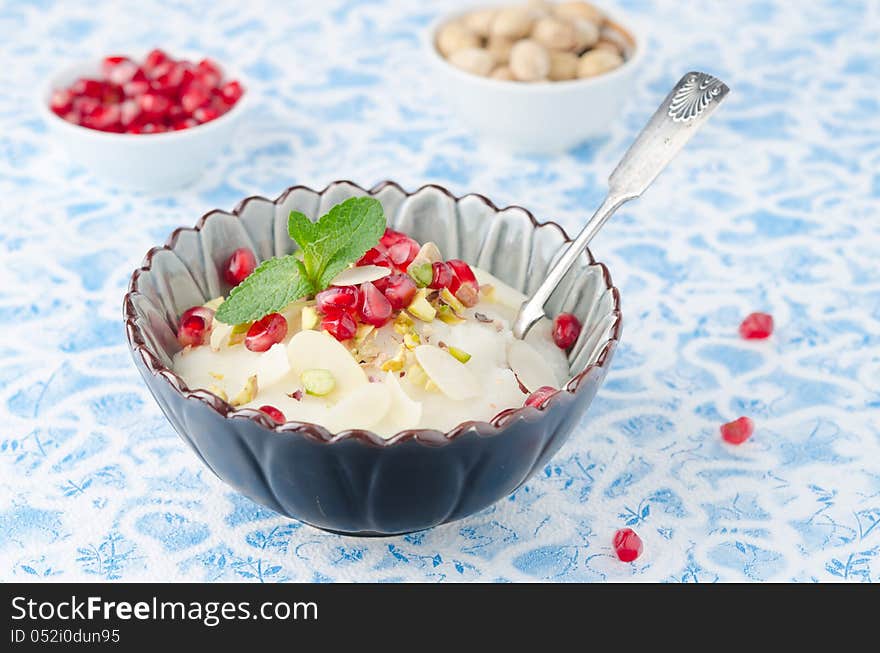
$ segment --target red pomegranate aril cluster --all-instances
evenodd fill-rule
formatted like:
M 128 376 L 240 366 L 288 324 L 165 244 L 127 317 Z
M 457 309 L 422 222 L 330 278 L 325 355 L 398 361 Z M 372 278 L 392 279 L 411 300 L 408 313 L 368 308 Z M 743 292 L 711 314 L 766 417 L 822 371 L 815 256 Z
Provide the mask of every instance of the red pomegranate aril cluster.
M 275 344 L 282 342 L 287 333 L 288 327 L 287 321 L 280 313 L 272 313 L 253 323 L 248 330 L 245 339 L 244 344 L 248 350 L 256 352 L 262 352 L 266 351 Z
M 561 349 L 566 350 L 570 349 L 576 342 L 582 328 L 581 324 L 577 317 L 570 313 L 560 313 L 554 320 L 552 332 L 552 336 L 555 344 Z
M 180 319 L 177 334 L 178 342 L 184 347 L 190 346 L 194 347 L 204 344 L 210 331 L 213 321 L 214 311 L 208 308 L 201 306 L 194 306 L 184 312 Z
M 140 65 L 128 57 L 116 55 L 105 57 L 101 66 L 101 79 L 79 78 L 67 88 L 54 91 L 49 102 L 52 111 L 69 122 L 100 131 L 137 134 L 151 134 L 191 128 L 215 119 L 229 111 L 240 100 L 244 91 L 237 80 L 223 81 L 223 74 L 218 64 L 209 59 L 204 59 L 196 64 L 186 60 L 175 60 L 161 50 L 154 48 Z
M 729 444 L 738 445 L 743 443 L 750 438 L 754 431 L 754 422 L 749 417 L 743 416 L 733 421 L 725 424 L 720 427 L 722 439 Z
M 226 262 L 222 270 L 225 281 L 232 286 L 236 286 L 252 273 L 256 267 L 256 258 L 253 252 L 247 248 L 240 248 L 235 250 Z
M 385 277 L 374 282 L 374 284 L 384 295 L 390 304 L 393 310 L 401 310 L 407 307 L 413 300 L 418 290 L 417 285 L 409 275 L 400 273 L 396 273 Z
M 747 339 L 766 339 L 772 334 L 774 327 L 774 323 L 772 315 L 765 313 L 755 312 L 748 315 L 742 322 L 739 328 L 739 332 L 742 338 Z
M 631 562 L 638 558 L 643 552 L 643 543 L 640 537 L 630 528 L 624 528 L 616 531 L 613 538 L 613 546 L 616 554 L 619 559 L 624 562 Z
M 340 287 L 331 287 L 326 290 L 320 292 L 316 294 L 317 310 L 325 314 L 329 314 L 340 311 L 353 312 L 357 308 L 359 301 L 359 293 L 357 287 L 351 286 L 342 286 Z

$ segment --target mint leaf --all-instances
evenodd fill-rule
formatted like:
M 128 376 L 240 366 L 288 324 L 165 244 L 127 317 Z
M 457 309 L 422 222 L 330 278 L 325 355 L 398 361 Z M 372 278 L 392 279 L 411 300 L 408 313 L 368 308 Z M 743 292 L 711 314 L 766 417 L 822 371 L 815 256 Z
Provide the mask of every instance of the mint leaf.
M 349 199 L 333 207 L 329 212 L 314 223 L 301 213 L 292 210 L 288 223 L 289 236 L 299 244 L 303 254 L 303 266 L 316 291 L 326 288 L 336 275 L 363 256 L 366 252 L 377 244 L 384 232 L 386 222 L 381 203 L 373 197 L 358 197 Z
M 221 322 L 233 325 L 259 319 L 266 315 L 280 310 L 295 300 L 314 293 L 315 289 L 302 263 L 293 256 L 286 256 L 267 259 L 250 275 L 230 292 L 229 296 L 218 308 L 214 318 Z

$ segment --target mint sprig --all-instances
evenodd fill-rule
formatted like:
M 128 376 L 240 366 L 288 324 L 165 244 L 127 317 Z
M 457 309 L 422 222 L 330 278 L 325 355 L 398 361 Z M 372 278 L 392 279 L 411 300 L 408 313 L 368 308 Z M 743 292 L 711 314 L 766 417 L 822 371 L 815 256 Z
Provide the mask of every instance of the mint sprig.
M 229 297 L 218 308 L 214 319 L 227 324 L 238 324 L 255 320 L 280 310 L 292 302 L 325 289 L 337 274 L 359 259 L 370 249 L 376 245 L 384 232 L 386 222 L 381 203 L 373 197 L 349 198 L 336 206 L 316 222 L 312 222 L 301 212 L 291 211 L 288 222 L 288 230 L 291 237 L 300 246 L 302 261 L 295 254 L 266 260 L 240 284 L 231 290 Z

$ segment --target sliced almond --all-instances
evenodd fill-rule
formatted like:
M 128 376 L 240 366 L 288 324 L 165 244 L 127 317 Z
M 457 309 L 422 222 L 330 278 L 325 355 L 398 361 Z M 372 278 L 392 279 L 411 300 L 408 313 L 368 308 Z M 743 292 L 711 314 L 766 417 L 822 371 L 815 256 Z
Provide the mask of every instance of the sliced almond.
M 390 268 L 372 265 L 366 265 L 364 266 L 347 268 L 341 272 L 332 280 L 330 285 L 335 286 L 356 286 L 366 282 L 371 282 L 383 278 L 391 273 Z
M 486 297 L 487 300 L 517 310 L 525 300 L 526 296 L 503 282 L 489 273 L 477 268 L 473 268 L 475 276 L 481 288 L 485 285 L 493 287 L 490 296 Z
M 514 339 L 507 345 L 507 361 L 510 368 L 516 375 L 520 382 L 531 392 L 543 386 L 559 387 L 559 380 L 553 370 L 542 355 L 528 343 Z
M 326 419 L 325 425 L 332 433 L 347 429 L 369 429 L 385 417 L 391 405 L 391 393 L 389 387 L 382 383 L 367 383 L 342 397 L 329 412 Z
M 211 331 L 209 343 L 212 350 L 215 351 L 219 351 L 222 347 L 229 346 L 229 342 L 234 326 L 223 323 L 215 320 Z
M 258 390 L 257 375 L 252 375 L 247 380 L 244 387 L 230 402 L 233 406 L 240 406 L 248 403 L 256 397 Z
M 470 369 L 447 352 L 433 345 L 421 345 L 414 350 L 416 359 L 431 381 L 433 381 L 443 394 L 454 400 L 466 399 L 477 396 L 481 393 L 480 384 Z
M 267 387 L 279 381 L 287 375 L 290 370 L 290 365 L 287 353 L 287 349 L 285 345 L 281 343 L 276 343 L 263 353 L 258 356 L 255 367 L 255 371 L 259 381 L 260 387 Z
M 411 399 L 402 388 L 396 374 L 388 371 L 384 384 L 388 387 L 391 401 L 389 410 L 384 419 L 384 423 L 388 428 L 383 430 L 390 432 L 388 436 L 402 430 L 416 428 L 420 422 L 423 410 L 421 402 Z
M 341 397 L 361 386 L 369 383 L 367 376 L 346 348 L 332 336 L 324 332 L 309 330 L 296 333 L 287 345 L 287 354 L 291 371 L 298 380 L 304 371 L 311 369 L 325 369 L 333 375 L 337 386 L 334 393 Z

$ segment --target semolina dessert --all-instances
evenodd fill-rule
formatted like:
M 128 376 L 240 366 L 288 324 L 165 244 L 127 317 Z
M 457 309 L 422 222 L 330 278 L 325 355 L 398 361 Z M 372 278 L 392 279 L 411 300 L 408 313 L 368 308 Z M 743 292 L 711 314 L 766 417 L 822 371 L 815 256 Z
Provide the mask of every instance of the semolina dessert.
M 238 408 L 257 408 L 276 422 L 312 422 L 333 432 L 365 428 L 387 438 L 407 428 L 447 431 L 468 420 L 488 421 L 504 410 L 529 405 L 540 408 L 570 377 L 566 353 L 580 335 L 580 322 L 570 313 L 536 325 L 524 342 L 513 338 L 510 326 L 525 296 L 486 272 L 457 259 L 445 260 L 435 243 L 421 243 L 387 227 L 380 202 L 366 197 L 346 200 L 316 222 L 292 211 L 288 231 L 300 248 L 295 254 L 266 260 L 257 267 L 253 251 L 236 249 L 221 271 L 232 289 L 228 295 L 188 309 L 180 319 L 177 336 L 182 348 L 174 357 L 173 368 L 191 389 L 207 389 Z

